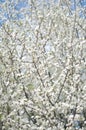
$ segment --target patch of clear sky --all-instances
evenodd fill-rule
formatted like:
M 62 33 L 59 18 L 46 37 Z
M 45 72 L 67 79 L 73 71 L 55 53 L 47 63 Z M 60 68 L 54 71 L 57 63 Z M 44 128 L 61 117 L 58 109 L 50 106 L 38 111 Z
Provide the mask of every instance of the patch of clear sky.
M 19 11 L 23 8 L 29 7 L 28 0 L 19 0 L 16 5 L 16 0 L 8 0 L 9 2 L 9 8 L 8 6 L 10 14 L 12 12 L 11 3 L 12 2 L 14 2 L 14 9 L 17 11 Z M 0 19 L 0 24 L 1 26 L 6 19 L 10 19 L 11 17 L 9 16 L 11 15 L 6 12 L 4 12 L 4 16 L 2 16 L 6 18 L 5 19 L 1 18 Z M 86 0 L 80 0 L 80 3 L 79 3 L 82 8 L 86 8 Z M 18 14 L 17 12 L 16 19 L 21 19 L 25 17 L 19 12 Z M 74 11 L 75 10 L 75 6 L 74 1 L 77 1 L 75 0 L 71 0 L 72 2 L 71 10 Z M 5 0 L 0 0 L 0 3 L 1 5 L 7 1 Z M 44 1 L 48 4 L 50 4 L 50 1 L 52 0 L 46 0 Z M 3 11 L 3 10 L 0 6 L 0 15 Z M 82 11 L 81 13 L 80 11 L 80 17 L 84 16 L 83 15 Z M 55 3 L 58 3 L 58 0 L 54 0 Z M 40 0 L 39 0 L 40 2 L 42 1 Z

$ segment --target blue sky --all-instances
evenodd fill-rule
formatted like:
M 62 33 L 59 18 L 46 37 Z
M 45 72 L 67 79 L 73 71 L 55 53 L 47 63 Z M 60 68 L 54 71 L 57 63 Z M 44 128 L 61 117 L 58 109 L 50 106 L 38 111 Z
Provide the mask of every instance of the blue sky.
M 4 3 L 8 1 L 6 0 L 0 0 L 0 6 L 1 4 L 0 8 L 0 15 L 2 16 L 3 13 L 3 18 L 0 17 L 0 24 L 1 26 L 4 22 L 5 21 L 7 20 L 5 19 L 11 19 L 12 18 L 13 19 L 11 14 L 12 14 L 13 9 L 12 11 L 13 7 L 15 10 L 16 11 L 17 11 L 15 19 L 20 19 L 24 18 L 23 14 L 20 12 L 22 8 L 26 8 L 28 5 L 28 1 L 26 0 L 19 0 L 17 4 L 16 5 L 16 0 L 14 0 L 14 2 L 12 6 L 11 3 L 12 5 L 11 1 L 13 2 L 13 0 L 7 0 L 9 1 L 8 7 L 9 11 L 9 13 L 7 13 L 4 9 L 3 11 L 3 7 L 2 9 L 1 6 L 3 6 Z
M 15 9 L 17 10 L 21 10 L 19 9 L 24 8 L 28 6 L 28 1 L 26 0 L 27 1 L 22 0 L 24 1 L 17 2 L 19 3 L 15 5 Z
M 24 18 L 23 14 L 21 13 L 21 9 L 24 8 L 28 7 L 29 5 L 28 4 L 28 0 L 18 0 L 18 2 L 16 5 L 16 0 L 14 0 L 14 5 L 13 5 L 15 10 L 20 13 L 17 13 L 16 17 L 17 19 L 21 19 Z M 4 13 L 3 12 L 3 10 L 0 6 L 0 15 L 2 12 L 4 15 L 3 16 L 5 19 L 0 18 L 0 24 L 1 26 L 6 19 L 10 19 L 11 17 L 12 9 L 11 5 L 11 1 L 13 2 L 13 0 L 9 0 L 8 1 L 10 2 L 8 9 L 9 7 L 9 13 L 10 11 L 9 15 L 8 13 L 4 11 Z M 86 8 L 86 0 L 80 0 L 80 5 L 82 8 Z M 75 10 L 74 1 L 75 0 L 71 0 L 72 2 L 71 10 L 74 11 Z M 0 1 L 0 5 L 2 5 L 8 0 L 1 0 Z M 80 17 L 83 16 L 83 12 L 80 12 Z M 47 2 L 49 5 L 50 0 L 46 0 L 46 4 Z M 59 0 L 54 0 L 55 3 L 59 2 L 57 1 Z M 41 1 L 42 0 L 40 0 L 40 1 Z

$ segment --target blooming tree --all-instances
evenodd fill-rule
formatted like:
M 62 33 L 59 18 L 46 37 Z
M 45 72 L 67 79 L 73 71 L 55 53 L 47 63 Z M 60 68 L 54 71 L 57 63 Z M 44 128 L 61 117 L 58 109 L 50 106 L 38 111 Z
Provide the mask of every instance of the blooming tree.
M 84 130 L 86 129 L 86 35 L 86 29 L 86 18 L 81 16 L 85 14 L 84 12 L 85 10 L 80 7 L 80 1 L 74 2 L 67 0 L 59 0 L 56 4 L 53 0 L 47 1 L 43 1 L 31 0 L 28 7 L 15 10 L 17 3 L 13 4 L 13 1 L 6 1 L 2 6 L 4 10 L 8 11 L 10 18 L 6 20 L 0 28 L 0 124 L 1 130 L 75 130 L 79 129 Z M 23 19 L 19 18 L 19 13 L 23 15 Z M 11 5 L 12 13 L 10 11 L 9 5 Z M 80 17 L 80 11 L 83 11 L 83 13 Z M 74 10 L 71 9 L 71 6 L 74 6 Z

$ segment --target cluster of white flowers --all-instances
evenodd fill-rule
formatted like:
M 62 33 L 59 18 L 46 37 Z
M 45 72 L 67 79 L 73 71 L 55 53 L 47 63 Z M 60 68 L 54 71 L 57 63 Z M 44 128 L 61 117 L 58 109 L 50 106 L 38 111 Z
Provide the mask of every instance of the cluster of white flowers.
M 80 9 L 76 2 L 77 9 L 73 13 L 70 7 L 72 2 L 61 0 L 54 4 L 53 0 L 49 3 L 45 4 L 46 2 L 42 1 L 42 4 L 36 0 L 30 1 L 30 5 L 29 9 L 25 9 L 31 13 L 29 14 L 25 13 L 24 9 L 25 16 L 24 19 L 16 20 L 7 20 L 0 29 L 0 126 L 1 130 L 63 130 L 86 130 L 86 41 L 85 37 L 86 19 L 79 17 L 79 13 Z M 3 4 L 4 10 L 7 6 Z

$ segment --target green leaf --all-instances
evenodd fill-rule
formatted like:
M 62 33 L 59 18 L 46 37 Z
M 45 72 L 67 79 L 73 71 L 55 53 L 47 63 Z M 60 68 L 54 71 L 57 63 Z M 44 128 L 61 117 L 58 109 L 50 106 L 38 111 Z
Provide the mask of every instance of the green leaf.
M 2 117 L 2 114 L 0 114 L 0 121 Z
M 34 90 L 34 85 L 33 84 L 29 84 L 27 85 L 28 89 L 29 90 Z

